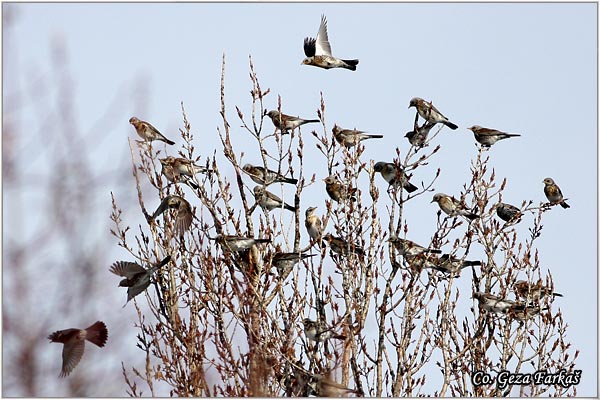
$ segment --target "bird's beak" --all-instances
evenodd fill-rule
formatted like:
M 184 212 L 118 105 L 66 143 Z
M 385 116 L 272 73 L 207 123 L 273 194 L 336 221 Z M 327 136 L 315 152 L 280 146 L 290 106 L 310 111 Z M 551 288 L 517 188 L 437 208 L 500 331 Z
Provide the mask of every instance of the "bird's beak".
M 436 200 L 433 200 L 429 203 L 432 203 Z

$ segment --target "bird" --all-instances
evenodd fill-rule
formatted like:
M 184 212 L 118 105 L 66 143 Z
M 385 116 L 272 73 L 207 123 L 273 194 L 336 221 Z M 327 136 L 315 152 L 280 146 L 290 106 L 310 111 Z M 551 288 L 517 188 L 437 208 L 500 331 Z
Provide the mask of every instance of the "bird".
M 176 143 L 168 139 L 162 134 L 151 124 L 145 121 L 140 120 L 135 117 L 130 117 L 129 122 L 135 129 L 138 135 L 142 138 L 147 142 L 151 142 L 155 140 L 163 141 L 171 146 Z
M 521 303 L 516 303 L 510 307 L 507 311 L 508 316 L 521 322 L 528 320 L 539 314 L 542 310 L 543 309 L 539 306 L 528 305 Z M 545 307 L 543 310 L 548 310 L 548 307 Z
M 256 183 L 267 186 L 273 183 L 280 182 L 284 183 L 297 184 L 297 179 L 292 178 L 288 178 L 274 171 L 258 166 L 254 166 L 250 164 L 245 164 L 242 168 L 243 171 L 250 176 L 251 179 Z
M 302 125 L 309 123 L 317 123 L 322 121 L 316 119 L 304 119 L 284 114 L 276 110 L 270 110 L 267 114 L 271 119 L 275 127 L 280 130 L 282 134 L 289 133 L 289 130 L 293 130 L 297 128 Z
M 147 289 L 150 284 L 151 278 L 156 271 L 170 262 L 172 256 L 168 255 L 163 260 L 147 269 L 136 263 L 124 261 L 118 261 L 112 264 L 109 271 L 118 276 L 125 277 L 119 283 L 118 287 L 127 287 L 127 301 L 123 307 L 125 307 L 130 300 Z
M 398 254 L 403 255 L 416 256 L 424 253 L 437 254 L 443 253 L 442 251 L 437 249 L 432 249 L 421 246 L 412 241 L 407 239 L 403 239 L 399 238 L 394 234 L 388 240 L 394 247 L 398 252 Z
M 496 204 L 496 212 L 498 217 L 506 222 L 510 222 L 522 216 L 522 212 L 516 207 L 512 205 L 505 203 L 500 202 Z
M 524 280 L 518 280 L 513 286 L 515 292 L 518 297 L 525 299 L 530 298 L 528 299 L 540 300 L 546 296 L 551 295 L 555 297 L 563 297 L 563 295 L 559 293 L 554 292 L 551 288 L 544 286 L 540 279 L 536 284 L 532 284 Z
M 340 237 L 335 237 L 329 233 L 322 238 L 329 244 L 329 246 L 333 252 L 338 254 L 344 256 L 351 254 L 363 255 L 364 251 L 361 247 L 355 244 L 349 242 Z
M 304 329 L 304 333 L 306 337 L 313 341 L 318 342 L 322 342 L 330 338 L 345 340 L 347 336 L 337 334 L 333 332 L 333 328 L 328 328 L 323 326 L 317 322 L 312 320 L 306 317 L 303 321 Z
M 401 168 L 397 168 L 394 163 L 384 162 L 377 162 L 374 166 L 374 171 L 379 172 L 384 179 L 391 187 L 396 188 L 401 185 L 407 192 L 411 193 L 417 190 L 418 187 L 409 182 L 407 177 L 405 173 Z
M 415 97 L 410 100 L 408 108 L 412 107 L 416 108 L 419 115 L 428 122 L 436 124 L 437 123 L 441 123 L 447 126 L 452 130 L 456 130 L 458 126 L 448 120 L 448 118 L 441 114 L 433 104 L 422 99 L 418 97 Z
M 99 347 L 104 347 L 107 341 L 108 333 L 105 323 L 101 321 L 97 321 L 89 327 L 84 329 L 72 328 L 53 332 L 48 337 L 51 343 L 63 343 L 62 360 L 62 367 L 59 377 L 67 377 L 78 364 L 83 356 L 85 347 L 85 340 L 89 341 Z
M 147 219 L 150 221 L 156 218 L 168 209 L 172 209 L 176 210 L 175 229 L 180 236 L 190 228 L 194 215 L 192 211 L 190 203 L 182 197 L 175 195 L 169 195 L 164 198 L 154 213 Z
M 263 208 L 270 211 L 276 208 L 280 208 L 282 207 L 287 210 L 294 212 L 296 211 L 296 207 L 287 204 L 280 198 L 274 194 L 266 190 L 265 186 L 255 186 L 253 190 L 256 202 Z
M 355 129 L 346 129 L 339 127 L 336 123 L 332 129 L 334 137 L 339 144 L 344 146 L 348 149 L 356 145 L 360 142 L 364 140 L 376 138 L 383 138 L 383 135 L 377 135 L 367 134 L 363 131 L 359 131 Z
M 196 174 L 213 172 L 211 170 L 203 166 L 197 166 L 190 160 L 184 158 L 168 156 L 159 160 L 162 166 L 162 174 L 171 182 L 176 182 L 180 181 L 189 185 L 194 189 L 198 189 L 198 185 L 194 183 L 192 179 Z
M 309 254 L 297 252 L 276 252 L 272 259 L 272 263 L 277 269 L 281 277 L 285 278 L 297 263 L 302 260 L 315 256 L 315 254 Z
M 489 148 L 498 141 L 504 139 L 521 136 L 520 134 L 512 134 L 500 131 L 494 129 L 486 128 L 476 125 L 466 128 L 472 131 L 477 142 L 478 142 L 484 147 Z
M 311 240 L 319 244 L 320 248 L 322 245 L 321 239 L 323 231 L 321 219 L 317 215 L 313 214 L 317 207 L 308 207 L 305 212 L 305 226 Z
M 477 292 L 472 296 L 479 301 L 479 307 L 487 311 L 495 313 L 506 313 L 515 303 L 514 301 L 508 300 L 503 299 L 497 296 L 490 293 Z
M 553 179 L 548 177 L 543 180 L 543 182 L 545 185 L 544 192 L 548 200 L 553 204 L 559 204 L 565 209 L 570 207 L 563 198 L 563 195 L 560 189 L 556 184 Z
M 431 203 L 437 202 L 441 210 L 451 217 L 460 215 L 472 220 L 480 217 L 479 215 L 468 210 L 460 201 L 453 197 L 447 195 L 443 193 L 435 194 Z
M 444 254 L 433 262 L 433 269 L 443 272 L 447 274 L 455 274 L 459 273 L 464 268 L 472 266 L 481 266 L 483 263 L 480 261 L 471 261 L 453 257 L 449 254 Z
M 322 180 L 326 183 L 326 191 L 330 198 L 339 203 L 346 200 L 356 201 L 356 197 L 355 194 L 357 190 L 349 185 L 345 185 L 341 182 L 334 176 L 330 176 Z
M 415 118 L 415 122 L 413 131 L 408 132 L 404 135 L 408 140 L 410 144 L 416 147 L 424 147 L 428 137 L 430 130 L 437 124 L 426 121 L 423 126 L 419 127 Z
M 329 377 L 321 374 L 316 374 L 312 376 L 312 380 L 314 383 L 312 387 L 317 396 L 324 397 L 340 397 L 345 396 L 350 393 L 361 395 L 363 394 L 355 389 L 351 389 L 343 385 L 336 382 Z
M 257 239 L 243 236 L 233 235 L 224 235 L 218 234 L 214 239 L 223 246 L 232 251 L 236 252 L 249 249 L 254 245 L 258 243 L 270 243 L 272 239 L 266 238 L 262 239 L 257 237 Z
M 355 71 L 359 61 L 358 59 L 340 59 L 333 56 L 332 55 L 331 47 L 329 42 L 327 30 L 327 23 L 325 15 L 322 15 L 320 26 L 316 38 L 317 39 L 308 37 L 304 39 L 304 50 L 306 57 L 302 62 L 303 65 L 310 65 L 326 69 L 337 68 L 343 68 Z

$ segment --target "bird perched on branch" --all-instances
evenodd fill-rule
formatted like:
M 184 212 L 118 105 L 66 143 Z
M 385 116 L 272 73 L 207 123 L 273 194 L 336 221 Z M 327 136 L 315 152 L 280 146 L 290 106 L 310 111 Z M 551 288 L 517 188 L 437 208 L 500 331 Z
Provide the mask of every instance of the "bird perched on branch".
M 333 328 L 329 328 L 322 325 L 316 321 L 313 321 L 308 318 L 303 319 L 304 330 L 305 336 L 311 340 L 317 342 L 322 342 L 331 338 L 345 340 L 347 336 L 336 334 L 333 330 Z
M 532 284 L 524 280 L 518 280 L 513 286 L 515 292 L 517 296 L 524 299 L 528 298 L 534 300 L 539 300 L 549 295 L 561 297 L 564 295 L 554 292 L 551 288 L 544 286 L 542 281 L 540 280 L 534 284 Z
M 340 397 L 345 396 L 351 393 L 359 395 L 362 395 L 362 393 L 356 390 L 347 387 L 336 382 L 328 376 L 320 374 L 316 374 L 312 376 L 311 382 L 312 380 L 311 386 L 317 396 L 330 398 L 335 397 Z
M 332 55 L 331 47 L 329 42 L 327 30 L 327 23 L 325 15 L 322 15 L 320 26 L 316 38 L 317 39 L 308 37 L 304 39 L 304 50 L 306 57 L 302 62 L 303 65 L 310 65 L 326 69 L 337 68 L 343 68 L 355 71 L 359 61 L 358 59 L 340 59 L 333 56 Z
M 508 300 L 503 299 L 497 296 L 490 293 L 477 292 L 472 296 L 479 301 L 479 307 L 487 311 L 495 313 L 506 313 L 515 303 L 514 301 Z
M 405 173 L 401 168 L 397 168 L 394 163 L 382 162 L 377 162 L 374 166 L 374 171 L 379 172 L 388 184 L 392 187 L 397 187 L 402 186 L 407 192 L 412 193 L 418 189 L 416 186 L 409 182 L 407 177 Z
M 117 261 L 110 267 L 109 271 L 116 275 L 123 277 L 118 286 L 128 288 L 127 295 L 127 300 L 124 306 L 133 298 L 147 289 L 150 284 L 150 281 L 153 275 L 156 271 L 170 262 L 172 256 L 168 255 L 162 261 L 147 269 L 136 263 L 124 261 Z
M 309 123 L 317 123 L 321 121 L 317 119 L 304 119 L 284 114 L 276 110 L 270 110 L 267 114 L 270 118 L 277 129 L 281 131 L 282 134 L 286 134 L 302 125 Z
M 476 125 L 466 128 L 472 131 L 477 142 L 478 142 L 484 147 L 489 148 L 498 141 L 504 139 L 512 137 L 517 137 L 522 135 L 518 134 L 512 134 L 500 131 L 494 129 L 486 128 Z
M 405 135 L 411 145 L 419 148 L 424 147 L 428 137 L 430 130 L 437 124 L 430 122 L 426 121 L 420 128 L 417 123 L 417 117 L 415 120 L 413 131 L 407 132 Z
M 310 254 L 295 252 L 278 252 L 274 254 L 272 260 L 272 264 L 276 267 L 280 275 L 284 280 L 291 271 L 296 264 L 300 261 L 314 256 L 316 254 Z
M 345 146 L 346 148 L 350 148 L 356 145 L 360 142 L 364 140 L 376 138 L 383 138 L 383 135 L 379 135 L 367 134 L 363 131 L 359 131 L 355 129 L 346 129 L 339 127 L 336 123 L 332 129 L 334 137 L 339 144 Z
M 442 252 L 441 250 L 435 249 L 426 248 L 417 244 L 414 242 L 407 239 L 403 239 L 399 238 L 394 234 L 388 240 L 394 247 L 398 252 L 398 254 L 403 255 L 416 256 L 425 253 L 438 254 Z
M 236 252 L 249 249 L 255 244 L 264 243 L 270 243 L 272 239 L 264 239 L 256 238 L 258 239 L 243 236 L 233 235 L 218 235 L 212 239 L 220 243 L 224 247 L 232 251 Z
M 472 261 L 456 258 L 448 254 L 444 254 L 433 262 L 433 269 L 440 271 L 447 274 L 459 274 L 462 269 L 472 266 L 480 266 L 484 264 L 480 261 Z
M 415 97 L 410 100 L 409 107 L 415 107 L 418 113 L 422 118 L 428 122 L 436 124 L 437 123 L 441 123 L 447 126 L 452 130 L 456 130 L 458 126 L 451 122 L 430 102 L 428 102 L 418 97 Z
M 557 184 L 556 184 L 552 178 L 546 178 L 542 181 L 545 185 L 544 192 L 548 200 L 553 204 L 560 204 L 564 208 L 570 208 L 570 204 L 569 206 L 564 199 L 561 191 Z
M 213 171 L 203 166 L 197 166 L 190 160 L 184 158 L 168 156 L 159 160 L 162 166 L 162 174 L 171 182 L 182 182 L 187 184 L 193 188 L 198 190 L 198 185 L 193 182 L 192 178 L 197 174 L 211 173 Z
M 351 243 L 344 239 L 340 237 L 335 237 L 329 233 L 322 238 L 328 243 L 330 248 L 333 252 L 343 256 L 346 256 L 350 254 L 364 255 L 364 250 L 359 246 L 357 244 Z
M 305 212 L 305 226 L 309 235 L 312 241 L 318 243 L 319 247 L 322 247 L 322 242 L 321 240 L 323 231 L 321 219 L 314 213 L 317 207 L 309 207 Z
M 528 320 L 539 314 L 543 309 L 539 306 L 527 305 L 523 303 L 516 303 L 510 307 L 507 311 L 507 315 L 511 318 L 515 319 L 521 322 Z M 544 307 L 544 311 L 548 309 L 548 307 Z
M 437 202 L 441 210 L 448 215 L 452 217 L 460 215 L 472 220 L 480 217 L 479 215 L 467 209 L 465 205 L 455 198 L 442 193 L 435 194 L 431 203 Z
M 177 211 L 175 222 L 175 231 L 181 236 L 190 228 L 194 215 L 193 215 L 190 203 L 182 197 L 175 195 L 169 195 L 164 198 L 152 216 L 148 217 L 148 222 L 152 221 L 168 209 L 173 209 Z
M 510 222 L 519 218 L 522 216 L 522 212 L 516 207 L 512 205 L 505 203 L 500 202 L 496 204 L 496 212 L 499 218 L 507 222 Z
M 330 198 L 339 203 L 346 200 L 356 201 L 356 197 L 355 194 L 357 190 L 349 185 L 345 185 L 341 182 L 334 176 L 330 176 L 322 180 L 326 183 L 326 191 Z
M 288 204 L 287 204 L 280 198 L 276 195 L 266 190 L 265 186 L 255 186 L 253 190 L 254 196 L 257 203 L 264 209 L 270 211 L 277 208 L 283 208 L 290 211 L 295 212 L 297 208 Z
M 276 182 L 289 183 L 294 185 L 298 183 L 297 179 L 292 178 L 288 178 L 274 171 L 258 166 L 254 166 L 250 164 L 245 164 L 242 168 L 243 171 L 250 176 L 251 179 L 256 183 L 266 186 Z
M 145 121 L 140 120 L 135 117 L 130 117 L 129 122 L 135 129 L 138 135 L 142 138 L 147 142 L 151 142 L 155 140 L 163 141 L 171 146 L 176 143 L 168 139 L 153 126 L 149 123 Z

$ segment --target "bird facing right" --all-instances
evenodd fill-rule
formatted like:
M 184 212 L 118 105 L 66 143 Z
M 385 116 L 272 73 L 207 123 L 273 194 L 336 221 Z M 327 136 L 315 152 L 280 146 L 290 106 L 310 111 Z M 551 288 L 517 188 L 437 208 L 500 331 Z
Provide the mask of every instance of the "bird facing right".
M 306 57 L 302 62 L 303 65 L 310 65 L 325 69 L 338 68 L 343 68 L 355 71 L 359 61 L 358 59 L 340 59 L 333 56 L 332 55 L 331 47 L 329 42 L 327 30 L 327 23 L 325 15 L 322 15 L 320 26 L 316 38 L 310 38 L 308 37 L 304 39 L 304 50 Z

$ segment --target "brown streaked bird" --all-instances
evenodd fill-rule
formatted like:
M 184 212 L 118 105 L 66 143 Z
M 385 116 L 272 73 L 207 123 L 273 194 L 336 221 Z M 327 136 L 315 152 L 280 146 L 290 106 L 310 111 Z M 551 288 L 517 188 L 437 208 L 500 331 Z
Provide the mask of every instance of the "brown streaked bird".
M 468 128 L 466 128 L 472 131 L 477 142 L 478 142 L 484 147 L 489 148 L 498 141 L 512 137 L 517 137 L 522 135 L 518 134 L 513 134 L 500 131 L 494 129 L 486 128 L 476 125 L 475 125 Z
M 87 328 L 83 329 L 73 328 L 56 331 L 48 336 L 49 342 L 63 343 L 62 360 L 62 367 L 59 377 L 67 377 L 77 365 L 83 357 L 85 346 L 85 340 L 89 341 L 99 347 L 104 347 L 108 337 L 108 331 L 104 322 L 98 321 Z
M 415 97 L 410 100 L 409 107 L 416 107 L 418 113 L 422 118 L 428 122 L 433 123 L 441 123 L 447 126 L 452 130 L 456 130 L 458 127 L 457 125 L 449 121 L 447 117 L 440 113 L 438 109 L 430 102 L 428 102 L 418 97 Z
M 367 134 L 363 131 L 361 131 L 354 129 L 346 129 L 339 127 L 336 123 L 332 129 L 334 137 L 339 144 L 345 146 L 346 148 L 350 148 L 356 145 L 360 142 L 364 140 L 376 138 L 383 138 L 383 135 L 379 135 Z
M 271 110 L 265 115 L 268 115 L 272 121 L 274 125 L 282 134 L 286 134 L 302 125 L 309 123 L 317 123 L 322 121 L 315 119 L 304 119 L 284 114 L 276 110 Z
M 359 61 L 358 59 L 340 59 L 333 56 L 332 55 L 331 47 L 329 42 L 327 30 L 327 23 L 325 15 L 322 15 L 321 21 L 316 38 L 317 39 L 308 37 L 304 39 L 304 50 L 306 57 L 302 62 L 303 65 L 310 65 L 326 69 L 337 68 L 343 68 L 355 71 Z
M 452 256 L 448 254 L 443 254 L 434 263 L 433 269 L 440 271 L 446 274 L 459 274 L 462 269 L 472 266 L 480 266 L 484 264 L 480 261 L 473 261 L 465 260 L 458 258 Z
M 315 254 L 310 254 L 295 252 L 276 252 L 272 259 L 272 263 L 277 269 L 280 276 L 284 279 L 287 277 L 293 268 L 299 261 L 315 256 Z
M 356 197 L 355 194 L 357 190 L 349 185 L 345 185 L 341 182 L 334 176 L 330 176 L 322 180 L 326 183 L 326 191 L 330 198 L 339 203 L 346 200 L 356 201 Z
M 157 209 L 149 219 L 149 221 L 152 221 L 168 209 L 173 209 L 177 211 L 176 215 L 175 224 L 174 224 L 176 232 L 181 236 L 190 228 L 194 215 L 192 211 L 190 203 L 182 197 L 175 195 L 169 195 L 164 198 Z
M 511 318 L 523 322 L 532 318 L 539 314 L 543 309 L 539 306 L 527 305 L 523 303 L 516 303 L 510 307 L 507 311 L 507 315 Z M 544 307 L 543 311 L 548 310 L 548 307 Z
M 110 267 L 109 271 L 116 275 L 123 277 L 118 286 L 121 287 L 127 287 L 127 300 L 124 306 L 133 298 L 146 290 L 150 284 L 151 278 L 156 271 L 170 262 L 172 256 L 168 255 L 160 262 L 147 269 L 136 263 L 124 261 L 117 261 Z
M 168 156 L 159 160 L 162 166 L 162 174 L 171 182 L 182 182 L 187 184 L 193 188 L 198 190 L 198 185 L 191 179 L 197 174 L 209 173 L 213 171 L 203 166 L 198 166 L 188 159 L 177 157 Z
M 313 341 L 318 342 L 322 342 L 331 338 L 342 340 L 346 340 L 346 336 L 337 334 L 332 330 L 334 329 L 323 326 L 316 321 L 310 320 L 308 317 L 303 320 L 304 329 L 304 333 L 306 337 Z
M 153 126 L 149 123 L 145 121 L 140 120 L 134 116 L 129 119 L 129 124 L 133 125 L 138 135 L 142 138 L 147 142 L 151 142 L 155 140 L 163 141 L 171 146 L 176 143 L 168 139 Z
M 500 202 L 496 204 L 496 212 L 498 217 L 506 222 L 510 222 L 518 219 L 522 216 L 522 212 L 516 207 L 512 205 L 505 203 Z
M 243 236 L 233 235 L 219 235 L 212 239 L 220 243 L 224 247 L 234 252 L 250 249 L 253 245 L 263 243 L 270 243 L 271 239 L 252 238 Z
M 398 169 L 394 163 L 384 162 L 377 162 L 374 166 L 374 171 L 379 172 L 384 179 L 391 187 L 396 188 L 402 186 L 407 192 L 411 193 L 417 190 L 418 187 L 409 182 L 407 177 L 405 173 L 402 169 Z
M 518 280 L 513 286 L 515 292 L 518 297 L 525 299 L 540 300 L 546 296 L 563 297 L 563 295 L 559 293 L 553 292 L 551 288 L 544 286 L 542 281 L 538 280 L 536 284 L 531 284 L 524 280 Z
M 506 314 L 509 309 L 516 303 L 510 300 L 506 300 L 499 297 L 490 293 L 477 292 L 472 296 L 479 301 L 479 307 L 487 311 L 495 313 L 502 313 Z
M 395 234 L 390 236 L 388 240 L 394 247 L 398 252 L 398 254 L 403 255 L 414 256 L 419 255 L 424 253 L 437 254 L 443 253 L 442 251 L 437 249 L 432 249 L 421 246 L 412 241 L 407 239 L 398 238 Z
M 308 207 L 305 212 L 305 226 L 310 237 L 312 242 L 317 242 L 321 248 L 322 246 L 322 235 L 323 231 L 321 219 L 314 213 L 317 207 Z
M 295 212 L 297 208 L 285 203 L 281 198 L 266 190 L 265 186 L 255 186 L 253 190 L 254 196 L 257 203 L 264 209 L 268 211 L 278 208 L 283 208 L 290 211 Z
M 297 179 L 292 178 L 288 178 L 274 171 L 265 168 L 260 166 L 254 166 L 250 164 L 245 164 L 241 169 L 256 183 L 267 186 L 273 183 L 281 182 L 282 183 L 289 183 L 294 185 L 298 183 Z
M 413 131 L 408 132 L 404 135 L 408 140 L 410 144 L 418 148 L 425 147 L 428 136 L 430 131 L 436 124 L 431 122 L 426 121 L 420 128 L 417 123 L 417 119 L 416 118 Z
M 340 237 L 334 237 L 332 234 L 328 233 L 323 238 L 328 244 L 331 250 L 335 253 L 339 255 L 346 256 L 350 254 L 356 254 L 360 256 L 364 255 L 364 251 L 361 247 L 356 244 L 349 242 Z
M 570 208 L 570 204 L 569 206 L 564 199 L 561 191 L 557 184 L 556 184 L 552 178 L 544 178 L 543 182 L 545 186 L 544 188 L 544 192 L 548 200 L 553 204 L 560 204 L 564 208 Z
M 466 208 L 460 201 L 453 197 L 447 195 L 443 193 L 436 193 L 430 203 L 437 202 L 441 210 L 448 215 L 452 217 L 460 215 L 472 220 L 480 217 L 478 214 L 474 213 Z
M 348 394 L 353 393 L 351 394 L 363 395 L 359 391 L 349 388 L 343 385 L 336 382 L 328 376 L 319 374 L 315 374 L 312 378 L 314 382 L 313 388 L 317 396 L 322 397 L 344 397 Z

